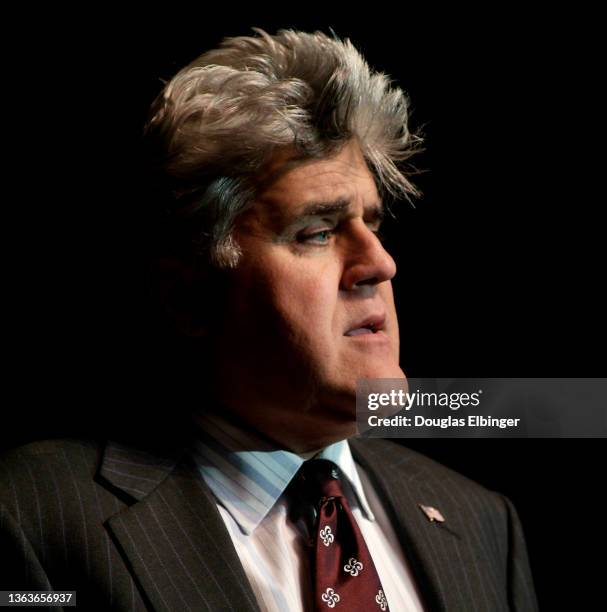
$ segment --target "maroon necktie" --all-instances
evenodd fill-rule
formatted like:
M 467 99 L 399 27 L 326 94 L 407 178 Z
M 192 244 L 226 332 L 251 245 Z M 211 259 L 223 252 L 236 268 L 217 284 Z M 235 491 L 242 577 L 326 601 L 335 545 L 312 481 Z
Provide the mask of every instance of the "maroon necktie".
M 317 500 L 317 523 L 315 533 L 315 609 L 325 611 L 332 609 L 350 612 L 362 611 L 367 612 L 375 610 L 385 612 L 389 607 L 378 575 L 359 528 L 352 514 L 350 507 L 341 487 L 339 470 L 333 462 L 320 459 L 314 459 L 303 463 L 300 474 L 308 495 Z

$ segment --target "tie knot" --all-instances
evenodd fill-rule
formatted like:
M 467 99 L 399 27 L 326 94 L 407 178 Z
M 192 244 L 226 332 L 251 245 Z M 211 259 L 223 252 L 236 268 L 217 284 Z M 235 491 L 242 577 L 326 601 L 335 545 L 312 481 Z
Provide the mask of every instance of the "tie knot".
M 301 478 L 304 486 L 308 492 L 311 499 L 318 499 L 336 497 L 342 497 L 343 493 L 340 481 L 341 474 L 339 468 L 334 462 L 323 459 L 312 459 L 305 462 L 300 469 Z

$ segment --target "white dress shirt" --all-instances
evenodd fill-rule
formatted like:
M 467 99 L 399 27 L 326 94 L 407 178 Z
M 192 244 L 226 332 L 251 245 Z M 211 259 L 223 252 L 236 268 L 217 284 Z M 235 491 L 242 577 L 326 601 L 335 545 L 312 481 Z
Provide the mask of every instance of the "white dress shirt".
M 288 517 L 288 500 L 283 493 L 301 465 L 310 455 L 300 455 L 276 448 L 270 443 L 215 416 L 197 414 L 198 434 L 193 455 L 202 477 L 215 495 L 218 507 L 261 609 L 270 612 L 303 612 L 313 609 L 313 582 L 309 562 L 309 553 L 304 534 Z M 365 471 L 355 463 L 347 441 L 341 441 L 326 448 L 313 456 L 334 461 L 345 476 L 343 486 L 355 519 L 363 535 L 381 581 L 391 612 L 421 612 L 423 608 L 409 566 L 381 502 Z

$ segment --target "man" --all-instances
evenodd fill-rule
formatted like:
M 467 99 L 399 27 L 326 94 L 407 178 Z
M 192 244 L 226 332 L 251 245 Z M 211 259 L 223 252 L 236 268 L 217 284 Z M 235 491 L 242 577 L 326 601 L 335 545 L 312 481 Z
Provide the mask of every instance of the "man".
M 201 340 L 211 359 L 212 397 L 196 405 L 192 440 L 152 447 L 82 441 L 38 442 L 8 454 L 1 462 L 1 554 L 11 568 L 2 588 L 76 590 L 79 604 L 86 609 L 219 610 L 306 610 L 334 608 L 348 610 L 535 610 L 536 606 L 521 528 L 509 501 L 404 448 L 381 440 L 356 440 L 355 389 L 359 378 L 405 378 L 399 364 L 399 333 L 391 286 L 396 267 L 377 236 L 388 198 L 416 193 L 402 169 L 419 142 L 407 130 L 407 102 L 401 90 L 390 86 L 386 76 L 372 72 L 351 44 L 319 34 L 284 31 L 272 36 L 257 30 L 257 36 L 229 39 L 175 75 L 155 102 L 147 129 L 148 145 L 168 213 L 164 228 L 167 237 L 158 285 L 167 314 L 178 330 Z

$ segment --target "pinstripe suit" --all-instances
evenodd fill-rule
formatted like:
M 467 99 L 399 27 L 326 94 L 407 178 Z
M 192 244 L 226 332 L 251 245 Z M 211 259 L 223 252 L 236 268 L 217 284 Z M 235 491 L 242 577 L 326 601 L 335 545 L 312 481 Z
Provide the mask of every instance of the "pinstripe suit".
M 97 610 L 259 610 L 251 589 L 209 490 L 183 451 L 146 452 L 112 443 L 104 445 L 86 441 L 51 441 L 34 443 L 11 452 L 0 461 L 0 559 L 11 572 L 3 577 L 1 588 L 59 589 L 76 590 L 80 609 Z M 384 500 L 429 610 L 492 611 L 537 609 L 523 537 L 514 509 L 506 499 L 412 451 L 382 440 L 353 440 L 351 445 L 354 457 L 367 471 Z M 430 522 L 418 507 L 420 503 L 437 507 L 447 519 L 445 523 Z

